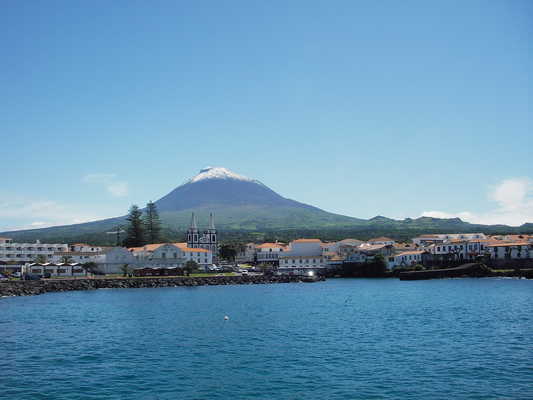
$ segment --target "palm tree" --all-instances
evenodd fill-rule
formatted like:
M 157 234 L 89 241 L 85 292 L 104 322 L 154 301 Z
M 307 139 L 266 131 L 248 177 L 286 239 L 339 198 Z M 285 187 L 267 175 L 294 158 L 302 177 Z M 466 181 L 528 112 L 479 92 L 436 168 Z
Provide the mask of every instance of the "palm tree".
M 82 263 L 82 268 L 85 269 L 86 272 L 93 274 L 96 272 L 98 267 L 96 263 L 94 262 L 87 262 L 83 264 Z
M 123 274 L 124 277 L 128 276 L 131 272 L 130 267 L 129 269 L 129 264 L 123 264 L 120 269 Z
M 43 264 L 47 262 L 46 256 L 41 254 L 35 257 L 34 262 L 39 264 Z
M 68 255 L 63 255 L 61 258 L 61 263 L 71 263 L 72 261 L 72 257 Z

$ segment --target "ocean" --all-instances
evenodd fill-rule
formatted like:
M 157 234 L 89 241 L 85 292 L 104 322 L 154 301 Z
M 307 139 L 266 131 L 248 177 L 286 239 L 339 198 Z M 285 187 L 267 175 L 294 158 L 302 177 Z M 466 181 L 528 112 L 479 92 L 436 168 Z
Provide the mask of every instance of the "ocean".
M 456 279 L 406 282 L 393 279 L 333 279 L 317 283 L 186 287 L 147 289 L 117 289 L 43 294 L 39 296 L 0 298 L 0 399 L 357 399 L 533 399 L 533 280 L 488 279 Z

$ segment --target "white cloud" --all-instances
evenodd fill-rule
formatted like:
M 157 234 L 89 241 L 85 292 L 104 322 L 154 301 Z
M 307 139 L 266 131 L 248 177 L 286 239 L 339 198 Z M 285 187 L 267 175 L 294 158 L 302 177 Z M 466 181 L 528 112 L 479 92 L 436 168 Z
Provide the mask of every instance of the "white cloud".
M 69 205 L 47 200 L 32 199 L 11 197 L 2 195 L 3 200 L 0 204 L 0 231 L 5 231 L 42 228 L 52 226 L 65 225 L 92 221 L 106 218 L 98 215 L 89 214 L 84 210 Z
M 528 222 L 533 222 L 533 181 L 528 178 L 511 178 L 502 181 L 497 185 L 491 188 L 488 195 L 488 199 L 497 203 L 497 207 L 486 213 L 477 214 L 469 211 L 465 211 L 453 213 L 438 211 L 423 211 L 422 216 L 441 218 L 453 218 L 458 217 L 465 221 L 480 224 L 502 224 L 514 226 L 518 226 Z
M 127 182 L 118 180 L 116 174 L 107 174 L 104 173 L 100 174 L 88 174 L 83 177 L 82 181 L 86 183 L 96 184 L 103 185 L 110 194 L 114 197 L 122 197 L 127 196 L 129 187 Z

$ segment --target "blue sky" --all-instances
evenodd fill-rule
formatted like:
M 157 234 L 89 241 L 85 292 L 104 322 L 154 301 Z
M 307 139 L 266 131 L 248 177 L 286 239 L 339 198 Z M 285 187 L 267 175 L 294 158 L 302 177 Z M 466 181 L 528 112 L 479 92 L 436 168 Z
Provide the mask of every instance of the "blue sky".
M 130 204 L 156 200 L 208 165 L 222 166 L 262 181 L 281 194 L 334 212 L 366 218 L 378 215 L 400 218 L 427 215 L 461 217 L 472 222 L 520 224 L 533 221 L 532 47 L 533 3 L 529 1 L 236 1 L 91 1 L 3 1 L 0 16 L 1 159 L 5 171 L 0 189 L 0 230 L 70 223 L 124 214 Z

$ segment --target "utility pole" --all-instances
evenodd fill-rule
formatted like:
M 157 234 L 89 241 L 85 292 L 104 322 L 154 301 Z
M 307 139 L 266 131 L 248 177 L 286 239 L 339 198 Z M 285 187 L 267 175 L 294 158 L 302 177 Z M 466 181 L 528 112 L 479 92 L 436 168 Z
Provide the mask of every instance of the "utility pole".
M 116 231 L 106 232 L 108 234 L 116 234 L 116 246 L 119 247 L 120 245 L 120 234 L 126 232 L 122 229 L 124 228 L 120 225 L 118 227 L 117 225 Z

